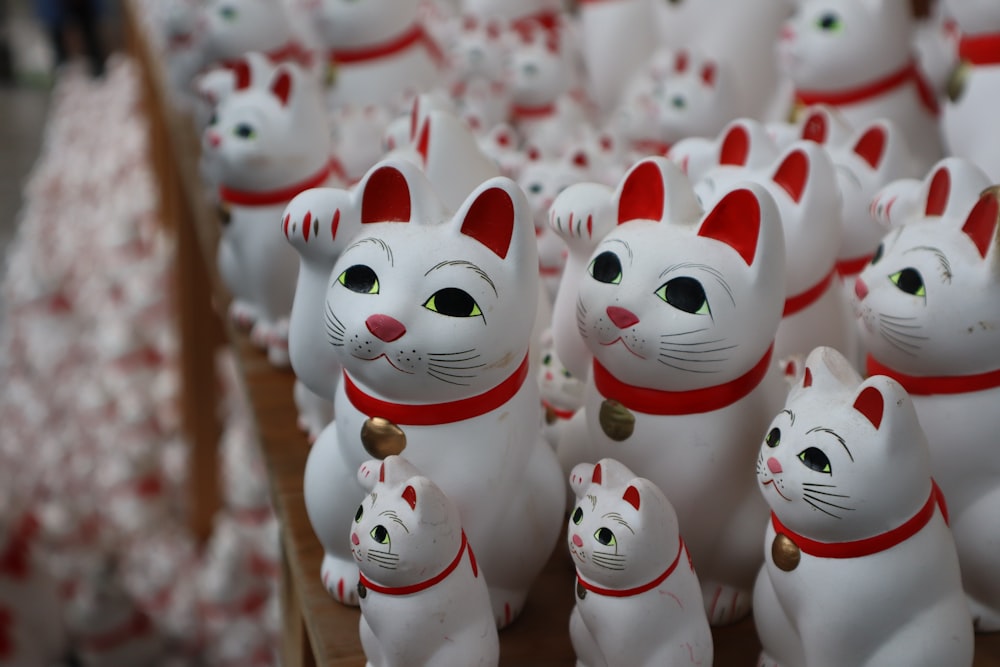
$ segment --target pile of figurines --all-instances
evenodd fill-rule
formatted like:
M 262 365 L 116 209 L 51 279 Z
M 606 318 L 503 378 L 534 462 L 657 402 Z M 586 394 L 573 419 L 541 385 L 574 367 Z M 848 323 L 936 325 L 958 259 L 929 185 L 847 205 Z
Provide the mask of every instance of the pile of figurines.
M 41 154 L 25 188 L 17 235 L 8 251 L 0 317 L 0 560 L 0 665 L 24 667 L 76 664 L 97 667 L 152 665 L 273 665 L 279 625 L 277 607 L 278 537 L 258 448 L 231 360 L 219 359 L 219 379 L 226 387 L 225 432 L 219 446 L 225 507 L 215 518 L 215 531 L 202 551 L 186 526 L 188 444 L 181 435 L 171 234 L 160 222 L 148 152 L 148 129 L 141 105 L 139 72 L 133 63 L 115 57 L 101 82 L 67 71 L 55 88 Z
M 301 425 L 313 442 L 304 476 L 306 510 L 325 552 L 320 577 L 333 598 L 362 608 L 360 637 L 370 665 L 497 664 L 497 629 L 514 622 L 564 526 L 578 581 L 569 629 L 580 665 L 708 664 L 712 657 L 711 629 L 753 615 L 762 648 L 759 665 L 971 665 L 975 632 L 1000 630 L 998 458 L 990 452 L 1000 388 L 1000 303 L 997 299 L 1000 136 L 991 126 L 1000 93 L 1000 4 L 971 0 L 941 0 L 919 21 L 903 0 L 783 0 L 656 3 L 646 0 L 315 0 L 285 4 L 260 0 L 147 1 L 150 36 L 162 49 L 175 100 L 203 129 L 201 174 L 224 223 L 217 268 L 234 298 L 229 314 L 277 366 L 292 366 Z

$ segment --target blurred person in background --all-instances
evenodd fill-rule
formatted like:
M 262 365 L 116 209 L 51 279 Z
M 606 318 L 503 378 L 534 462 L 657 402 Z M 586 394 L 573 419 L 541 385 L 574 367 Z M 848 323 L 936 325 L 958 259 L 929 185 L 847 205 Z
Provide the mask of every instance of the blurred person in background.
M 77 30 L 93 76 L 100 77 L 104 72 L 106 54 L 102 43 L 100 31 L 100 19 L 103 13 L 103 0 L 33 0 L 36 14 L 47 30 L 54 53 L 57 68 L 67 63 L 70 55 L 67 38 L 72 28 Z

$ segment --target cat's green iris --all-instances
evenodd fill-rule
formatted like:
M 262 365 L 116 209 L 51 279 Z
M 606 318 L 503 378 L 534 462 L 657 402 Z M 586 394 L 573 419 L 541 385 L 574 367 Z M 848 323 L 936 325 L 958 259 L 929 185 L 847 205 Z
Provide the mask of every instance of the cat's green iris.
M 356 512 L 355 519 L 355 523 L 359 522 L 363 515 L 363 505 L 359 505 L 359 506 Z
M 596 256 L 589 266 L 588 270 L 591 276 L 596 280 L 603 283 L 612 284 L 620 284 L 622 277 L 622 268 L 620 260 L 616 254 L 610 251 L 605 251 Z
M 581 507 L 577 507 L 572 515 L 572 520 L 575 525 L 579 525 L 581 523 L 583 516 L 583 512 Z
M 609 529 L 605 527 L 600 527 L 594 534 L 594 538 L 601 544 L 607 546 L 616 546 L 617 544 L 614 533 Z
M 842 22 L 839 16 L 831 11 L 823 14 L 817 19 L 816 24 L 821 30 L 828 31 L 840 31 L 843 26 Z
M 674 108 L 680 109 L 684 109 L 686 106 L 686 99 L 680 95 L 676 95 L 671 99 L 671 103 Z
M 248 140 L 256 137 L 256 132 L 254 128 L 247 123 L 239 123 L 233 128 L 233 135 L 239 138 Z
M 767 435 L 765 439 L 765 443 L 768 447 L 773 448 L 777 447 L 780 443 L 781 435 L 780 429 L 776 427 L 770 430 Z
M 481 309 L 471 295 L 458 288 L 444 288 L 434 293 L 423 305 L 427 309 L 440 314 L 452 317 L 474 317 L 483 315 Z
M 664 301 L 674 307 L 685 312 L 701 315 L 710 315 L 710 310 L 704 290 L 700 282 L 693 278 L 687 277 L 679 277 L 670 280 L 662 285 L 656 290 L 655 294 Z
M 219 9 L 219 13 L 222 18 L 228 21 L 234 21 L 238 15 L 238 12 L 236 8 L 230 5 L 224 5 Z
M 370 532 L 371 537 L 379 544 L 389 544 L 389 535 L 387 529 L 381 525 L 376 525 Z
M 828 474 L 832 473 L 830 461 L 823 451 L 815 447 L 809 447 L 798 454 L 799 460 L 805 465 L 812 470 L 823 473 Z
M 542 184 L 536 182 L 529 185 L 528 188 L 528 193 L 536 195 L 542 192 L 543 188 Z
M 352 291 L 363 294 L 379 294 L 379 283 L 378 278 L 374 271 L 369 267 L 364 265 L 354 265 L 343 271 L 337 279 L 339 283 Z
M 910 268 L 906 268 L 889 276 L 891 282 L 904 292 L 915 296 L 922 297 L 926 296 L 925 286 L 921 275 L 916 269 Z

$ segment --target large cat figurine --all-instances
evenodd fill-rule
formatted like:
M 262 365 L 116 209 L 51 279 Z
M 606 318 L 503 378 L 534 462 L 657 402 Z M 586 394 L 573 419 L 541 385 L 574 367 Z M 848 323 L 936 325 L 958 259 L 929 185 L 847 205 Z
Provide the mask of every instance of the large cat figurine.
M 889 118 L 901 128 L 922 170 L 942 157 L 937 98 L 917 64 L 912 45 L 913 21 L 910 4 L 896 0 L 804 0 L 784 26 L 778 48 L 782 67 L 794 84 L 797 104 L 806 106 L 822 103 L 837 108 L 849 123 L 857 127 L 880 118 Z
M 953 214 L 946 205 L 890 231 L 855 285 L 861 333 L 869 353 L 868 372 L 892 376 L 909 392 L 930 445 L 933 474 L 948 499 L 950 522 L 957 544 L 964 585 L 978 630 L 1000 630 L 1000 578 L 997 574 L 996 544 L 1000 534 L 1000 457 L 995 450 L 996 434 L 1000 427 L 1000 325 L 1000 301 L 996 297 L 1000 281 L 1000 250 L 997 232 L 1000 203 L 997 188 L 987 189 L 967 214 Z
M 570 618 L 570 635 L 579 666 L 664 667 L 713 663 L 713 645 L 711 631 L 703 608 L 699 582 L 680 534 L 677 516 L 663 492 L 647 479 L 639 477 L 615 459 L 605 458 L 596 464 L 578 463 L 569 477 L 577 502 L 568 522 L 567 543 L 577 574 L 576 603 Z
M 807 357 L 802 381 L 791 392 L 784 408 L 774 419 L 760 449 L 756 470 L 760 491 L 773 510 L 764 543 L 765 561 L 754 590 L 754 617 L 763 650 L 758 666 L 848 665 L 864 667 L 879 665 L 971 665 L 974 644 L 971 618 L 962 591 L 955 544 L 946 524 L 947 510 L 940 490 L 931 478 L 930 456 L 913 404 L 901 386 L 884 375 L 863 381 L 847 360 L 833 349 L 820 347 Z
M 642 474 L 664 491 L 677 512 L 683 534 L 701 581 L 708 618 L 716 625 L 734 621 L 749 612 L 752 583 L 760 564 L 759 537 L 766 519 L 765 507 L 746 471 L 754 457 L 757 439 L 765 430 L 767 416 L 777 410 L 783 394 L 782 380 L 772 359 L 774 336 L 781 318 L 785 259 L 780 218 L 773 199 L 762 185 L 747 183 L 728 192 L 711 211 L 704 214 L 680 168 L 663 158 L 647 158 L 633 166 L 611 200 L 617 226 L 601 238 L 582 275 L 564 276 L 577 282 L 576 323 L 593 360 L 583 410 L 568 426 L 558 452 L 565 471 L 577 464 L 610 456 Z
M 330 135 L 319 91 L 295 65 L 280 65 L 264 77 L 260 59 L 253 68 L 245 61 L 236 67 L 236 89 L 222 99 L 203 137 L 203 148 L 220 177 L 219 197 L 223 224 L 217 259 L 222 280 L 234 297 L 232 314 L 236 320 L 254 325 L 250 336 L 266 350 L 273 364 L 287 364 L 287 319 L 291 309 L 298 262 L 295 254 L 285 242 L 276 224 L 289 201 L 299 192 L 325 184 L 330 176 Z
M 454 503 L 433 483 L 403 457 L 389 456 L 384 461 L 372 460 L 363 463 L 358 472 L 358 481 L 369 492 L 357 509 L 350 531 L 351 552 L 361 572 L 358 587 L 361 608 L 360 637 L 370 667 L 447 666 L 496 666 L 499 660 L 499 641 L 486 585 Z
M 442 207 L 418 166 L 402 160 L 378 163 L 359 186 L 361 230 L 341 254 L 333 268 L 324 302 L 313 304 L 317 316 L 325 311 L 331 344 L 344 370 L 335 398 L 336 421 L 323 431 L 310 453 L 303 481 L 308 516 L 326 552 L 321 573 L 326 587 L 338 600 L 356 605 L 357 566 L 343 537 L 344 526 L 364 494 L 351 472 L 371 457 L 402 452 L 456 503 L 490 590 L 494 615 L 499 625 L 510 623 L 522 607 L 529 586 L 546 561 L 557 539 L 564 503 L 564 482 L 553 452 L 540 438 L 538 385 L 529 379 L 528 351 L 539 289 L 532 218 L 523 194 L 514 182 L 499 176 L 478 186 L 453 216 Z

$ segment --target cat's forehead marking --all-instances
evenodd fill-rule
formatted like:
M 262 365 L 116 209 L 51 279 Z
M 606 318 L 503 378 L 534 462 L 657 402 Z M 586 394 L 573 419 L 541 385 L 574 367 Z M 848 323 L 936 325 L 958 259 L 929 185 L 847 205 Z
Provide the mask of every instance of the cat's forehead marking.
M 786 414 L 789 416 L 791 423 L 792 426 L 794 426 L 795 420 L 795 413 L 789 409 L 783 409 L 780 414 Z
M 384 510 L 377 515 L 381 517 L 385 517 L 390 520 L 398 524 L 408 533 L 409 533 L 408 527 L 406 525 L 398 515 L 394 511 L 390 510 Z
M 921 245 L 906 249 L 902 254 L 907 254 L 913 252 L 928 252 L 934 255 L 938 260 L 942 268 L 943 274 L 946 280 L 950 282 L 952 277 L 951 266 L 949 261 L 943 252 L 939 249 L 932 246 Z
M 610 244 L 618 244 L 624 247 L 625 251 L 629 257 L 630 263 L 634 258 L 633 252 L 629 244 L 625 241 L 621 239 L 616 239 L 607 239 L 604 243 L 605 245 Z
M 706 264 L 690 262 L 685 262 L 679 264 L 671 265 L 666 268 L 660 273 L 659 278 L 686 270 L 693 270 L 707 274 L 714 278 L 727 294 L 734 307 L 736 304 L 732 289 L 722 273 L 717 269 Z
M 822 433 L 830 435 L 844 448 L 852 462 L 855 460 L 843 437 L 841 436 L 832 429 L 825 427 L 821 427 L 817 426 L 810 429 L 805 434 Z
M 464 267 L 470 269 L 491 287 L 494 293 L 498 296 L 498 292 L 494 283 L 486 272 L 476 264 L 466 260 L 446 260 L 439 263 L 429 269 L 424 275 L 426 277 L 434 271 L 446 267 L 453 266 Z
M 628 529 L 633 535 L 635 532 L 630 525 L 619 513 L 615 512 L 610 512 L 603 515 L 602 518 L 612 521 L 621 525 Z
M 375 237 L 367 237 L 357 241 L 347 248 L 344 253 L 350 252 L 356 248 L 360 247 L 366 244 L 373 244 L 380 248 L 386 255 L 390 266 L 394 266 L 394 258 L 391 247 L 386 242 L 379 238 Z
M 586 497 L 591 501 L 592 509 L 596 509 L 597 499 L 596 495 L 590 494 L 589 493 Z

